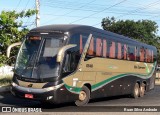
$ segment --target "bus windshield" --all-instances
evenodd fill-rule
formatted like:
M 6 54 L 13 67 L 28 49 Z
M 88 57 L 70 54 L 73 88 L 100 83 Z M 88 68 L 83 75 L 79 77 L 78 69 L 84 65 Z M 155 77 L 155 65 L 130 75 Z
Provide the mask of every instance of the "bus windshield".
M 19 53 L 17 57 L 15 68 L 15 73 L 23 77 L 37 79 L 54 77 L 58 76 L 59 65 L 60 64 L 56 62 L 57 55 L 59 48 L 63 46 L 65 41 L 64 40 L 62 34 L 61 36 L 57 35 L 59 36 L 45 37 L 29 37 L 24 40 L 22 45 L 19 51 Z

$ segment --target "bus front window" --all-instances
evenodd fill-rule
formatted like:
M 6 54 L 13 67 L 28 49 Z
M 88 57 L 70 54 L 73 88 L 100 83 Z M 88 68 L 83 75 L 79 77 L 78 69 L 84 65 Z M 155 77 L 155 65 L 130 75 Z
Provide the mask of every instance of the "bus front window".
M 23 43 L 17 57 L 15 68 L 15 73 L 23 77 L 30 78 L 38 79 L 45 78 L 49 78 L 58 76 L 59 64 L 60 63 L 56 62 L 57 56 L 57 54 L 59 50 L 65 43 L 64 36 L 60 35 L 56 36 L 46 37 L 41 37 L 37 38 L 33 37 L 35 39 L 31 39 L 31 37 L 27 38 Z
M 31 37 L 26 39 L 25 39 L 22 45 L 17 58 L 15 68 L 15 72 L 20 75 L 22 74 L 26 74 L 26 76 L 31 76 L 31 74 L 34 62 L 35 62 L 36 56 L 40 45 L 41 39 L 39 36 L 37 39 L 35 37 Z M 26 70 L 28 71 L 25 71 Z
M 45 41 L 41 51 L 40 57 L 37 65 L 37 73 L 40 78 L 45 78 L 54 77 L 58 76 L 59 66 L 59 62 L 58 64 L 56 60 L 57 58 L 57 54 L 59 50 L 59 48 L 63 46 L 63 40 L 61 39 L 49 38 L 45 38 Z

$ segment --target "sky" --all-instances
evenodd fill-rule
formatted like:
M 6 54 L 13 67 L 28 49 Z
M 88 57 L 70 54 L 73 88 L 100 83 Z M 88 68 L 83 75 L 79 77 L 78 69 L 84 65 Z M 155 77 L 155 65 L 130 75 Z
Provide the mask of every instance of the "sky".
M 138 21 L 139 20 L 147 20 L 145 19 L 151 20 L 156 22 L 159 27 L 159 31 L 157 33 L 160 37 L 160 0 L 39 0 L 40 2 L 40 24 L 41 26 L 45 25 L 54 24 L 80 24 L 93 26 L 102 29 L 101 24 L 102 19 L 106 17 L 110 17 L 114 16 L 116 20 L 128 20 L 126 19 Z M 10 11 L 15 10 L 18 12 L 29 9 L 35 9 L 35 0 L 0 0 L 0 11 L 5 10 Z M 26 27 L 26 26 L 31 29 L 36 27 L 35 20 L 35 16 L 33 16 L 29 18 L 22 18 L 23 23 L 24 21 L 23 26 Z

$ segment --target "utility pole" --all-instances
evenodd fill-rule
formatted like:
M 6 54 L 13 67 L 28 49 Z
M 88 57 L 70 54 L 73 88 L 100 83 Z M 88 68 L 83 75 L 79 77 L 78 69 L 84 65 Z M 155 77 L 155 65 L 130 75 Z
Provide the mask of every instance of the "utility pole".
M 40 4 L 39 0 L 35 0 L 36 4 L 36 11 L 37 9 L 36 18 L 36 27 L 39 27 L 40 25 Z

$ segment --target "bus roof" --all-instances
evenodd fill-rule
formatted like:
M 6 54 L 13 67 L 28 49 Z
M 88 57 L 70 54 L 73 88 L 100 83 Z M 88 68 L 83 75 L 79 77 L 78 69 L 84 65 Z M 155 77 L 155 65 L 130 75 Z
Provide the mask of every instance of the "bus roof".
M 122 35 L 117 34 L 112 32 L 100 29 L 90 26 L 84 25 L 68 24 L 53 24 L 55 25 L 50 25 L 42 26 L 35 28 L 29 31 L 32 32 L 53 32 L 57 31 L 61 32 L 65 32 L 78 31 L 84 33 L 84 32 L 87 33 L 85 32 L 89 33 L 95 32 L 98 33 L 105 35 L 107 35 L 112 37 L 114 37 L 109 39 L 116 39 L 114 40 L 118 39 L 122 41 L 123 40 L 124 40 L 133 44 L 134 42 L 135 44 L 138 43 L 140 45 L 147 46 L 145 45 L 153 47 L 155 46 L 148 45 L 144 43 L 137 41 L 128 37 L 126 37 Z M 85 31 L 83 32 L 81 31 Z
M 56 24 L 54 25 L 50 25 L 42 26 L 32 29 L 31 32 L 47 32 L 50 31 L 48 32 L 56 31 L 67 32 L 68 31 L 79 30 L 83 31 L 81 30 L 87 30 L 85 29 L 89 30 L 93 27 L 89 26 L 82 25 L 68 24 L 57 24 L 59 25 Z

